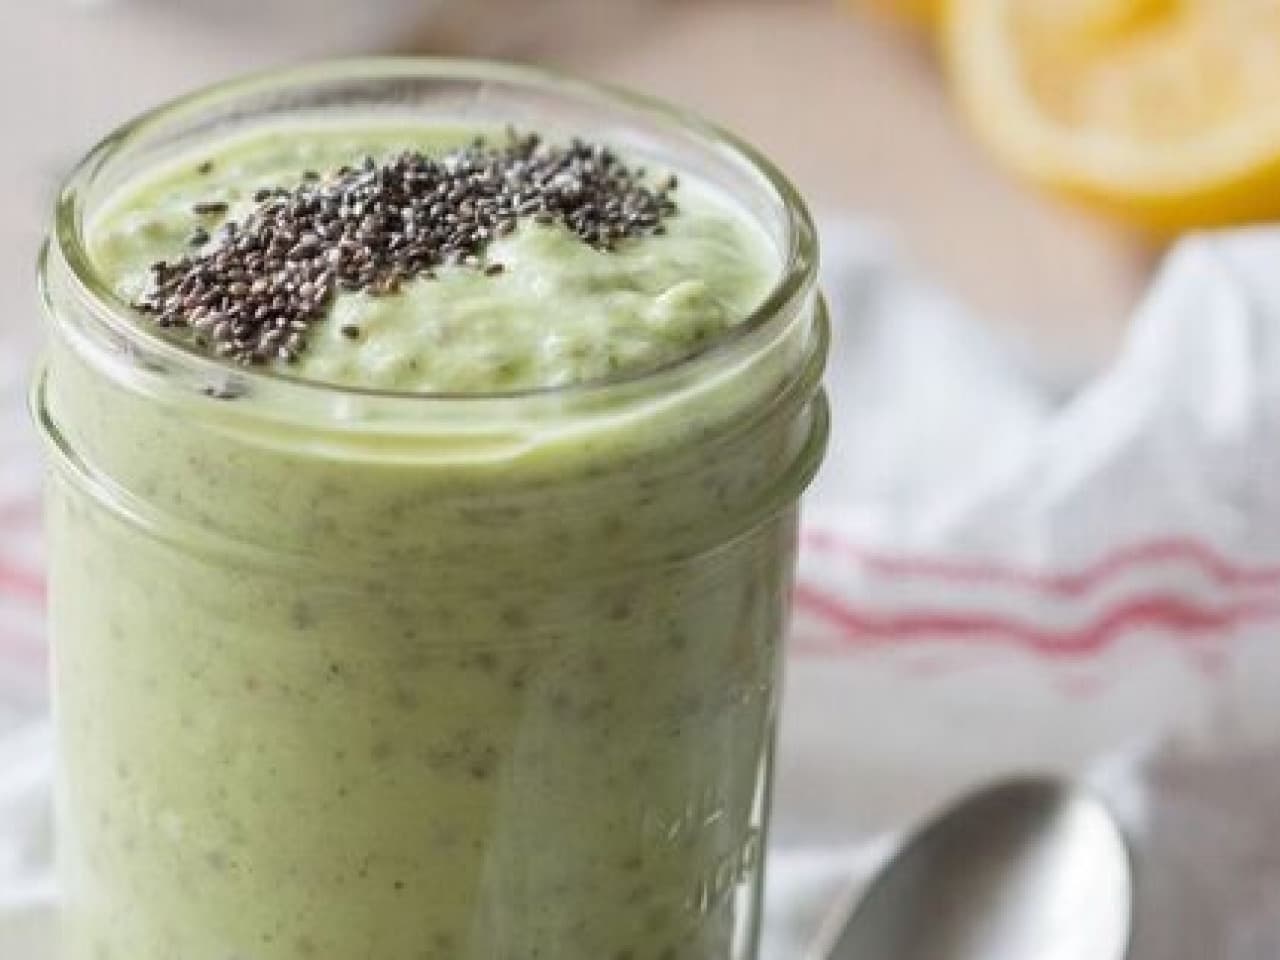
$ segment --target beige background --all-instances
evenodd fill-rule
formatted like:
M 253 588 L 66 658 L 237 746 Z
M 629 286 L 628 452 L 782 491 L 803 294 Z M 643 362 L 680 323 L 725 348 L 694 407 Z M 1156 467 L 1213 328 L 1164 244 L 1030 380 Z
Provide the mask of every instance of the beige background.
M 387 51 L 479 54 L 555 64 L 598 78 L 638 86 L 700 110 L 757 142 L 789 171 L 820 213 L 847 212 L 882 219 L 901 235 L 904 249 L 997 326 L 1035 344 L 1055 364 L 1084 370 L 1106 358 L 1123 329 L 1123 317 L 1148 274 L 1151 255 L 1135 239 L 1035 196 L 991 166 L 948 105 L 945 86 L 926 41 L 910 32 L 839 8 L 832 0 L 449 0 L 437 11 L 430 0 L 256 0 L 182 3 L 178 0 L 0 0 L 5 14 L 0 42 L 0 119 L 8 142 L 0 154 L 0 201 L 9 222 L 0 238 L 0 324 L 31 329 L 30 266 L 57 179 L 82 150 L 116 123 L 160 99 L 240 70 L 330 53 Z

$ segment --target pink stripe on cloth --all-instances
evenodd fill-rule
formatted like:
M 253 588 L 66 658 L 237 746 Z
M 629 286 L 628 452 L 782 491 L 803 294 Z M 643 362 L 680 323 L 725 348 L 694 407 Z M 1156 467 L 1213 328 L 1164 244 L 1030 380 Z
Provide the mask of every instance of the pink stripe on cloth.
M 0 488 L 0 714 L 19 717 L 44 711 L 46 705 L 48 657 L 45 614 L 46 579 L 44 574 L 40 472 L 33 450 L 30 456 L 18 439 L 19 435 L 5 430 L 6 424 L 0 421 L 0 462 L 3 466 Z
M 1078 659 L 1095 657 L 1126 635 L 1140 630 L 1161 631 L 1176 638 L 1222 635 L 1241 625 L 1280 620 L 1280 603 L 1242 602 L 1212 606 L 1195 603 L 1182 596 L 1160 593 L 1129 598 L 1083 624 L 1068 628 L 1056 629 L 993 612 L 966 612 L 923 610 L 889 613 L 872 611 L 850 603 L 826 590 L 801 582 L 794 589 L 796 611 L 822 621 L 838 630 L 836 650 L 925 642 L 961 642 L 971 645 L 1014 646 L 1046 658 Z M 814 652 L 812 644 L 803 646 L 803 652 Z
M 42 574 L 28 570 L 0 556 L 0 596 L 6 595 L 18 600 L 34 604 L 42 604 L 45 598 L 46 584 Z
M 828 529 L 810 529 L 803 534 L 802 547 L 824 557 L 833 557 L 881 576 L 903 578 L 935 578 L 953 582 L 990 583 L 1021 587 L 1067 597 L 1076 597 L 1090 592 L 1121 573 L 1162 564 L 1183 564 L 1201 572 L 1221 587 L 1280 587 L 1280 566 L 1253 566 L 1230 559 L 1210 545 L 1188 538 L 1155 539 L 1118 547 L 1094 562 L 1073 571 L 1046 573 L 992 561 L 971 560 L 918 554 L 891 554 L 864 547 Z

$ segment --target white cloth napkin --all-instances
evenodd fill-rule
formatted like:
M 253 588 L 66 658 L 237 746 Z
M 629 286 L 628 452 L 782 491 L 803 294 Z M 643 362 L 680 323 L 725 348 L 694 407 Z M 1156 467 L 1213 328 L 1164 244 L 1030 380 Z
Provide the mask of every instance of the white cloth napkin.
M 896 836 L 966 788 L 1005 773 L 1033 769 L 1079 775 L 1107 798 L 1132 831 L 1141 873 L 1137 960 L 1271 960 L 1280 955 L 1280 594 L 1280 231 L 1259 231 L 1193 239 L 1175 250 L 1134 319 L 1128 344 L 1113 366 L 1063 404 L 953 303 L 923 282 L 884 234 L 839 221 L 824 227 L 825 283 L 837 319 L 830 380 L 836 426 L 831 455 L 807 508 L 787 684 L 766 927 L 765 960 L 797 960 L 889 852 Z M 38 515 L 29 437 L 18 438 L 11 404 L 0 410 L 0 958 L 44 960 L 51 912 L 48 732 L 42 718 Z

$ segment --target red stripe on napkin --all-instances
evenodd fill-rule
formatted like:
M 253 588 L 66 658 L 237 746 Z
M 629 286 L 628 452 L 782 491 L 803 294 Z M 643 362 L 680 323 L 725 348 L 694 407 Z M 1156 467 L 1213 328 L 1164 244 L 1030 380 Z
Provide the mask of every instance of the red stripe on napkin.
M 1111 578 L 1130 569 L 1165 563 L 1180 563 L 1197 568 L 1219 585 L 1236 587 L 1280 587 L 1280 566 L 1251 566 L 1234 561 L 1207 544 L 1190 539 L 1168 538 L 1130 544 L 1118 548 L 1082 568 L 1066 572 L 1043 573 L 996 562 L 918 555 L 896 555 L 868 549 L 828 530 L 809 530 L 802 536 L 803 547 L 825 555 L 837 555 L 849 562 L 877 574 L 890 577 L 929 577 L 958 582 L 1003 584 L 1028 588 L 1069 597 L 1085 594 Z
M 1235 603 L 1216 606 L 1199 605 L 1184 597 L 1168 594 L 1155 594 L 1127 599 L 1086 623 L 1072 628 L 1055 629 L 992 613 L 976 612 L 942 612 L 923 610 L 901 613 L 878 613 L 854 607 L 839 598 L 807 584 L 797 584 L 794 596 L 797 609 L 839 629 L 841 642 L 855 647 L 915 642 L 944 641 L 986 645 L 1013 645 L 1046 657 L 1081 658 L 1096 656 L 1126 633 L 1138 630 L 1158 630 L 1180 636 L 1216 634 L 1244 624 L 1280 618 L 1280 603 Z
M 45 596 L 45 582 L 42 576 L 9 563 L 0 558 L 0 594 L 6 594 L 15 598 L 36 603 L 43 603 Z

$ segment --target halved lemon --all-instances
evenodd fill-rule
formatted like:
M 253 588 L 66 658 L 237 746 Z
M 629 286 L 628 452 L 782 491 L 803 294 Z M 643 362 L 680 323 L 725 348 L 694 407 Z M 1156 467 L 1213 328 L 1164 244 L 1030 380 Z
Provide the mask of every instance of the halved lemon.
M 1162 232 L 1280 218 L 1280 0 L 949 0 L 943 27 L 944 47 L 955 92 L 984 139 L 1008 165 L 1035 181 L 1125 219 Z
M 866 7 L 889 14 L 897 18 L 925 27 L 930 27 L 937 23 L 940 16 L 943 0 L 844 0 L 850 5 Z

